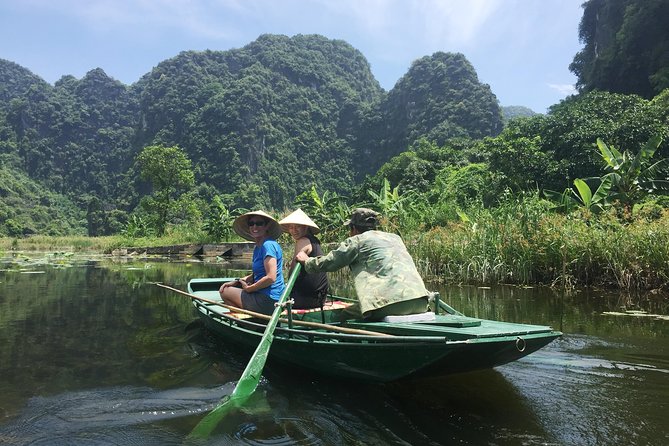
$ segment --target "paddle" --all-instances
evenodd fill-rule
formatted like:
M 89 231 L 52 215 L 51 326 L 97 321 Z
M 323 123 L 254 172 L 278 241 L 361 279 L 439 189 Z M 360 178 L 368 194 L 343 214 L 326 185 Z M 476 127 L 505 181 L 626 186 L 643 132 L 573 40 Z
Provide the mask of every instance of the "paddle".
M 224 398 L 219 405 L 201 420 L 190 433 L 189 437 L 207 438 L 222 419 L 232 408 L 241 406 L 251 395 L 255 391 L 262 373 L 273 339 L 273 334 L 278 322 L 280 314 L 283 310 L 282 306 L 288 298 L 302 266 L 298 262 L 294 268 L 285 289 L 278 302 L 267 325 L 261 340 L 231 395 Z
M 301 326 L 348 334 L 392 337 L 393 335 L 387 333 L 342 327 L 334 325 L 298 320 L 293 319 L 292 324 L 297 326 Z M 224 304 L 219 301 L 210 300 L 160 283 L 154 283 L 158 286 L 170 290 L 198 301 L 222 307 L 228 309 L 234 313 L 238 313 L 247 314 L 259 319 L 270 320 L 271 316 L 255 312 Z M 287 323 L 290 321 L 285 318 L 280 318 L 278 322 Z

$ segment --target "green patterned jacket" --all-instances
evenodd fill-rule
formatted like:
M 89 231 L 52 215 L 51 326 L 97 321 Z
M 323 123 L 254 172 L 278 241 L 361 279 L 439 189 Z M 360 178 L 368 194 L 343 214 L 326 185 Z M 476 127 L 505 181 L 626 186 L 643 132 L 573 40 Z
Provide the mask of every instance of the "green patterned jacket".
M 394 234 L 372 230 L 348 238 L 340 244 L 338 248 L 323 256 L 309 258 L 304 265 L 307 272 L 330 272 L 338 270 L 346 266 L 350 266 L 354 279 L 355 287 L 363 314 L 371 310 L 377 309 L 394 303 L 426 296 L 428 293 L 411 257 L 400 237 Z

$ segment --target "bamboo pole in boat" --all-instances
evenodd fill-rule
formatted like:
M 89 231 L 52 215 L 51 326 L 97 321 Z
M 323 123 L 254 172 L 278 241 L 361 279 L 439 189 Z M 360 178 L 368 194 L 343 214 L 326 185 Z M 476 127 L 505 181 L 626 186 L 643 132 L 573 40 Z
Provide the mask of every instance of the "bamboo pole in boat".
M 325 324 L 313 322 L 296 320 L 294 318 L 291 324 L 313 328 L 318 328 L 334 332 L 362 335 L 378 336 L 393 337 L 390 334 L 366 330 L 342 327 L 330 324 Z M 155 284 L 161 287 L 173 291 L 196 300 L 211 304 L 217 305 L 235 312 L 247 314 L 260 319 L 267 320 L 271 320 L 270 316 L 263 314 L 228 305 L 221 302 L 208 299 L 159 283 Z M 288 323 L 288 319 L 282 318 L 278 320 L 283 323 Z

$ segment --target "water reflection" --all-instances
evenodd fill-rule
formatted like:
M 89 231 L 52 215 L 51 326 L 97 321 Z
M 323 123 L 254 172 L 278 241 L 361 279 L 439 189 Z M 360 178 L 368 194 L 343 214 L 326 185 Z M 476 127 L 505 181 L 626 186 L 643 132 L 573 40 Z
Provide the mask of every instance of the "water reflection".
M 400 444 L 590 445 L 665 444 L 669 439 L 665 418 L 669 410 L 669 322 L 659 319 L 605 315 L 632 308 L 656 314 L 668 314 L 666 300 L 653 295 L 641 298 L 587 291 L 566 295 L 547 289 L 449 287 L 432 285 L 449 304 L 468 315 L 519 322 L 551 325 L 564 331 L 566 336 L 520 361 L 493 370 L 439 378 L 377 385 L 359 384 L 328 379 L 269 363 L 253 402 L 244 410 L 229 415 L 206 444 L 296 444 L 301 445 Z M 157 281 L 183 289 L 190 278 L 240 275 L 222 263 L 136 260 L 115 261 L 69 258 L 56 261 L 5 261 L 0 270 L 0 443 L 18 445 L 43 444 L 181 444 L 195 424 L 223 396 L 230 393 L 248 360 L 248 353 L 222 343 L 196 323 L 188 299 L 152 285 Z M 345 272 L 333 277 L 337 293 L 350 295 L 350 282 Z

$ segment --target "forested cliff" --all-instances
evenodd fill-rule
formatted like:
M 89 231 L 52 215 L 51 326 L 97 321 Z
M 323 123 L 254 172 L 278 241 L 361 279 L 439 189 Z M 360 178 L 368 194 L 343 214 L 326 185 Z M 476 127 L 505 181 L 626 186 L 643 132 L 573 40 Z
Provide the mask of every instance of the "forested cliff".
M 390 92 L 382 91 L 363 55 L 345 42 L 316 35 L 281 36 L 265 34 L 243 48 L 226 51 L 185 52 L 164 61 L 130 87 L 108 77 L 100 68 L 89 71 L 81 80 L 65 75 L 52 86 L 11 61 L 0 60 L 0 152 L 2 168 L 21 172 L 55 192 L 69 197 L 85 210 L 91 201 L 99 200 L 104 208 L 131 212 L 146 189 L 133 169 L 136 155 L 147 145 L 179 146 L 195 165 L 195 176 L 202 196 L 224 195 L 231 206 L 264 206 L 279 209 L 292 205 L 294 198 L 313 184 L 320 190 L 348 193 L 366 174 L 373 173 L 389 158 L 405 150 L 417 138 L 427 134 L 442 142 L 452 136 L 489 137 L 501 132 L 502 118 L 499 104 L 488 86 L 480 83 L 472 66 L 462 54 L 436 53 L 416 61 Z

